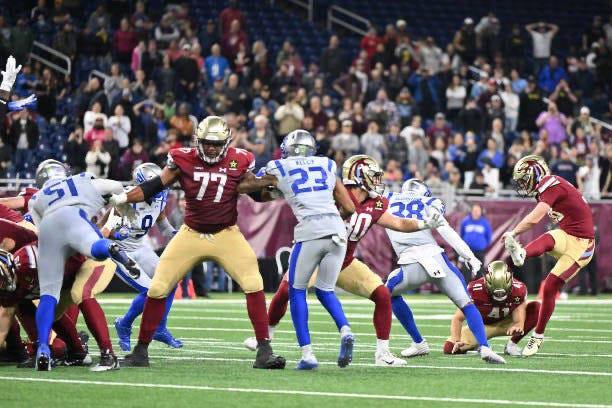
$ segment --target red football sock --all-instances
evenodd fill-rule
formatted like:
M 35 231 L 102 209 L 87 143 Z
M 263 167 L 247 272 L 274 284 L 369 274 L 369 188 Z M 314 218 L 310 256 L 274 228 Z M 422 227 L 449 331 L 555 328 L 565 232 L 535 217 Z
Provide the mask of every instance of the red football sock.
M 514 343 L 518 343 L 522 338 L 536 326 L 538 320 L 540 308 L 540 303 L 537 301 L 532 301 L 527 304 L 526 315 L 524 324 L 524 328 L 523 335 L 515 335 L 510 338 Z
M 266 301 L 264 293 L 262 289 L 261 291 L 246 294 L 247 308 L 248 314 L 255 332 L 255 336 L 257 340 L 269 339 L 268 318 L 266 311 Z
M 65 356 L 66 350 L 67 349 L 66 345 L 62 340 L 57 337 L 56 337 L 50 345 L 51 353 L 53 358 L 61 358 Z
M 157 299 L 147 296 L 144 307 L 139 334 L 139 344 L 150 344 L 153 338 L 155 331 L 158 327 L 162 319 L 165 312 L 166 302 L 166 298 Z
M 538 320 L 535 329 L 535 333 L 539 334 L 543 334 L 547 324 L 554 311 L 555 306 L 556 296 L 563 286 L 565 282 L 560 278 L 555 275 L 549 273 L 544 282 L 542 304 L 540 308 Z
M 77 332 L 76 327 L 74 323 L 68 315 L 64 314 L 59 320 L 55 321 L 53 325 L 53 329 L 57 334 L 66 344 L 69 351 L 77 353 L 85 353 L 85 350 L 81 342 Z
M 384 340 L 388 340 L 390 335 L 392 315 L 391 298 L 389 291 L 384 285 L 381 285 L 371 294 L 370 298 L 375 304 L 373 316 L 373 322 L 375 329 L 377 339 Z
M 269 326 L 276 326 L 285 314 L 286 312 L 289 299 L 289 290 L 288 281 L 283 279 L 280 284 L 277 290 L 272 299 L 268 309 L 268 321 Z
M 529 243 L 525 246 L 526 254 L 526 258 L 536 257 L 550 251 L 554 248 L 555 244 L 554 238 L 550 234 L 546 233 L 541 235 L 533 241 Z
M 6 350 L 10 352 L 21 353 L 25 346 L 24 345 L 20 333 L 20 326 L 16 318 L 13 318 L 13 320 L 5 341 L 6 341 Z
M 95 338 L 100 350 L 108 350 L 113 354 L 113 350 L 105 314 L 95 298 L 90 298 L 82 301 L 79 307 L 83 315 L 86 324 L 89 330 Z
M 73 304 L 74 305 L 69 306 L 64 313 L 64 316 L 66 316 L 76 325 L 78 318 L 79 313 L 79 309 L 77 305 Z

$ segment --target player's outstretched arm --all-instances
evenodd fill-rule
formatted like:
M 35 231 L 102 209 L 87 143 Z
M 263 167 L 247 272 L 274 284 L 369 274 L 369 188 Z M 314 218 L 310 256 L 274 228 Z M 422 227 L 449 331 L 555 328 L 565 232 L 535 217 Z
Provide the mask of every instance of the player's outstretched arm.
M 166 166 L 162 171 L 161 175 L 146 181 L 127 192 L 122 192 L 118 194 L 114 194 L 109 201 L 110 204 L 115 206 L 128 203 L 142 202 L 156 195 L 175 182 L 178 178 L 180 174 L 180 168 L 171 169 Z
M 534 226 L 538 224 L 543 217 L 547 214 L 551 207 L 547 203 L 543 202 L 539 202 L 536 206 L 511 232 L 513 235 L 515 237 L 529 230 Z
M 25 200 L 23 196 L 16 196 L 14 197 L 10 197 L 0 198 L 0 204 L 2 204 L 14 210 L 21 210 L 24 208 L 25 204 Z
M 526 314 L 527 303 L 524 302 L 520 305 L 512 312 L 513 326 L 507 330 L 507 335 L 523 334 L 524 329 L 524 325 Z
M 349 194 L 347 189 L 342 183 L 338 177 L 336 183 L 334 190 L 334 197 L 335 201 L 340 207 L 340 214 L 343 219 L 349 216 L 355 212 L 355 205 Z
M 0 307 L 0 344 L 4 343 L 11 327 L 12 320 L 15 314 L 15 307 Z
M 277 186 L 278 180 L 274 175 L 268 174 L 258 177 L 251 173 L 245 173 L 237 187 L 238 193 L 245 194 L 254 193 L 259 192 L 265 188 L 270 186 L 275 187 Z
M 437 212 L 423 220 L 405 219 L 401 218 L 385 212 L 376 223 L 381 226 L 395 231 L 408 233 L 428 229 L 435 229 L 445 224 L 445 221 L 443 216 Z

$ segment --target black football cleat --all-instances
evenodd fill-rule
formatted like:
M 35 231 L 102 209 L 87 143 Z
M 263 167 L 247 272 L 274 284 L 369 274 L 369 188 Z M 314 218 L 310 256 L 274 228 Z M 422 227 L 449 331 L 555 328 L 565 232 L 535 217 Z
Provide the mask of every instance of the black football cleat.
M 257 353 L 256 359 L 253 365 L 253 368 L 264 369 L 285 369 L 286 361 L 284 357 L 273 354 L 273 351 L 270 345 L 270 340 L 266 339 L 267 340 L 258 340 Z
M 101 354 L 100 360 L 98 364 L 90 369 L 90 371 L 95 372 L 107 371 L 120 369 L 120 365 L 117 358 L 114 353 L 109 350 L 104 350 Z
M 126 355 L 122 361 L 122 365 L 125 367 L 149 367 L 150 365 L 149 363 L 147 345 L 137 344 L 134 350 L 131 354 Z
M 116 243 L 112 243 L 109 247 L 109 252 L 112 258 L 120 269 L 123 269 L 131 278 L 136 279 L 140 278 L 141 271 L 139 267 L 134 260 L 127 255 Z
M 72 353 L 68 352 L 63 360 L 62 365 L 69 366 L 90 366 L 93 361 L 91 357 L 88 353 Z
M 86 352 L 88 352 L 88 341 L 90 337 L 88 333 L 86 331 L 82 330 L 78 332 L 78 336 Z

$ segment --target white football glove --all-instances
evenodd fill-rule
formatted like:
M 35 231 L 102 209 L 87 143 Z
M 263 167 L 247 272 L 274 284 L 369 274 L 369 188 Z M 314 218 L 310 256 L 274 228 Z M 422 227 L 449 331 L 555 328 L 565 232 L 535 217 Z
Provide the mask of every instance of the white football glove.
M 418 226 L 419 230 L 428 229 L 435 229 L 442 226 L 446 224 L 446 220 L 443 215 L 436 211 L 434 211 L 431 215 L 426 213 L 423 217 L 423 220 L 418 220 Z
M 115 214 L 115 208 L 113 207 L 110 211 L 106 222 L 103 227 L 109 231 L 112 231 L 116 229 L 122 225 L 122 217 L 118 215 Z
M 515 235 L 512 231 L 507 231 L 509 232 L 505 232 L 502 236 L 505 248 L 507 249 L 517 244 L 516 240 Z
M 16 62 L 15 58 L 11 55 L 7 60 L 5 70 L 1 72 L 2 77 L 3 77 L 2 81 L 0 85 L 0 90 L 7 91 L 5 92 L 10 92 L 14 84 L 16 77 L 22 66 L 16 66 Z
M 478 259 L 475 256 L 467 260 L 467 265 L 472 275 L 472 278 L 476 277 L 482 266 L 482 262 Z
M 127 203 L 127 193 L 123 192 L 119 194 L 114 194 L 109 198 L 108 203 L 116 209 L 121 215 L 125 217 L 130 221 L 134 221 L 136 218 L 135 210 L 130 203 Z

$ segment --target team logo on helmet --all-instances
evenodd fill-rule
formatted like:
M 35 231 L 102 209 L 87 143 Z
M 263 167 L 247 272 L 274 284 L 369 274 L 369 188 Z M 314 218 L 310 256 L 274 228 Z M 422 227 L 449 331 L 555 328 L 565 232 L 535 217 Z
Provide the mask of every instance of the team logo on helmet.
M 544 176 L 550 175 L 550 171 L 545 161 L 541 156 L 535 155 L 529 155 L 520 159 L 515 165 L 513 170 L 512 179 L 515 188 L 520 197 L 526 197 L 535 196 L 537 192 L 536 188 Z
M 371 197 L 376 197 L 384 193 L 385 185 L 382 180 L 384 173 L 375 159 L 367 155 L 356 155 L 347 159 L 344 163 L 342 169 L 343 184 L 358 186 L 367 191 Z
M 56 160 L 52 159 L 47 159 L 39 164 L 36 170 L 35 177 L 35 181 L 37 188 L 41 188 L 48 180 L 53 179 L 63 179 L 71 176 L 70 170 L 67 166 L 60 162 Z
M 512 290 L 512 279 L 513 281 L 512 273 L 505 262 L 501 261 L 494 261 L 489 264 L 485 273 L 485 287 L 490 296 L 496 301 L 500 302 L 506 300 Z

